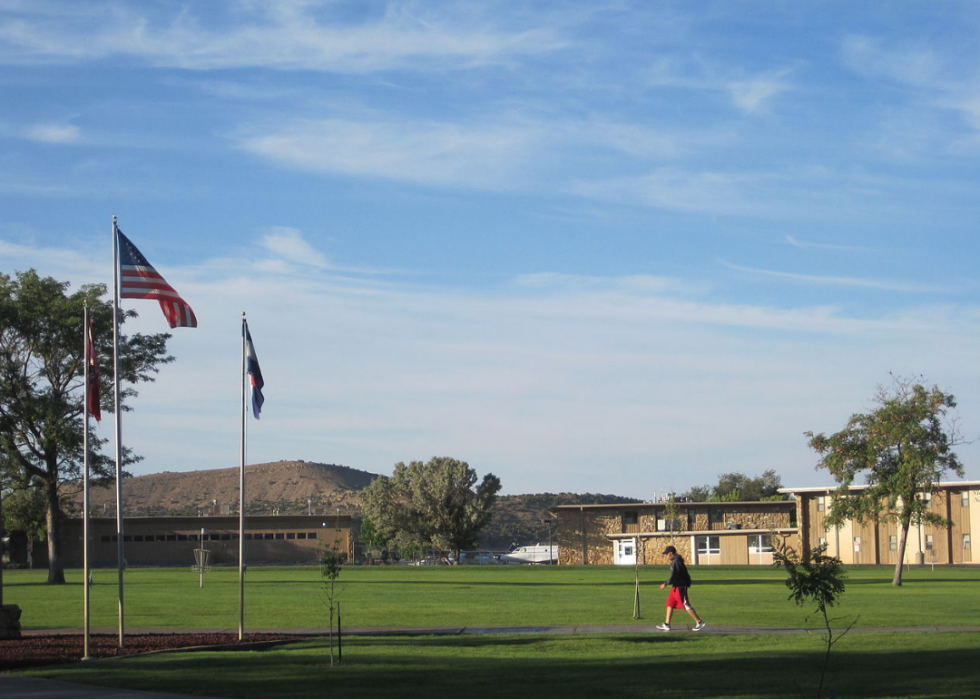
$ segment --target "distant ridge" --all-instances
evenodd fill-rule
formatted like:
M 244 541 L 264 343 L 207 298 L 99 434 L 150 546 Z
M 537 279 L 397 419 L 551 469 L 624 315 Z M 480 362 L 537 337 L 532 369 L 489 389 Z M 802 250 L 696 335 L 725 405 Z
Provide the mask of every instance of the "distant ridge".
M 358 494 L 378 475 L 344 466 L 296 460 L 246 465 L 246 511 L 250 514 L 301 514 L 311 510 L 315 513 L 332 514 L 340 507 L 346 514 L 355 514 L 359 509 Z M 237 512 L 239 497 L 239 467 L 180 472 L 168 471 L 128 478 L 123 481 L 123 506 L 126 516 L 192 515 Z M 93 506 L 111 513 L 115 512 L 115 489 L 110 488 L 92 488 L 89 499 Z
M 297 460 L 285 460 L 246 466 L 246 511 L 248 515 L 347 514 L 361 518 L 360 491 L 379 475 L 344 466 Z M 231 468 L 176 472 L 168 471 L 128 478 L 123 481 L 123 503 L 126 516 L 203 516 L 238 513 L 239 468 Z M 638 503 L 638 499 L 605 494 L 562 492 L 499 496 L 491 523 L 480 535 L 480 547 L 505 550 L 510 544 L 531 544 L 550 540 L 554 520 L 548 510 L 556 505 L 587 504 Z M 89 496 L 94 511 L 102 510 L 108 516 L 115 516 L 115 488 L 93 488 Z M 81 494 L 74 498 L 79 512 L 81 508 Z

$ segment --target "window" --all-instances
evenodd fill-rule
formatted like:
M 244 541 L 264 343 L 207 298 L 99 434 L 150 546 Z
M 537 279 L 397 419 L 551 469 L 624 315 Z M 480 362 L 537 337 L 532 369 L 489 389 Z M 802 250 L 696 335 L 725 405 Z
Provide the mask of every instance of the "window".
M 720 537 L 716 536 L 700 536 L 695 538 L 698 556 L 707 555 L 713 555 L 720 554 Z
M 818 542 L 818 546 L 826 548 L 828 543 L 826 537 L 818 537 L 817 544 Z
M 934 538 L 932 534 L 927 534 L 925 537 L 925 549 L 928 551 L 932 551 L 934 548 Z
M 898 547 L 898 539 L 897 535 L 889 535 L 889 551 L 897 551 Z
M 769 540 L 769 536 L 765 534 L 754 534 L 748 536 L 748 548 L 749 554 L 756 554 L 773 553 L 773 548 Z
M 862 540 L 861 537 L 854 537 L 853 540 L 853 545 L 854 551 L 860 551 L 861 549 Z
M 633 525 L 638 524 L 638 511 L 623 511 L 623 525 Z
M 711 523 L 719 523 L 723 522 L 723 511 L 719 509 L 713 509 L 709 511 L 709 518 Z
M 961 494 L 961 507 L 969 507 L 969 492 L 964 490 Z
M 962 536 L 962 547 L 964 551 L 969 551 L 971 548 L 971 538 L 970 533 L 963 533 Z
M 932 503 L 932 492 L 921 492 L 920 497 L 925 506 L 930 507 Z
M 816 503 L 817 511 L 820 512 L 825 511 L 826 507 L 826 496 L 818 496 L 816 499 Z

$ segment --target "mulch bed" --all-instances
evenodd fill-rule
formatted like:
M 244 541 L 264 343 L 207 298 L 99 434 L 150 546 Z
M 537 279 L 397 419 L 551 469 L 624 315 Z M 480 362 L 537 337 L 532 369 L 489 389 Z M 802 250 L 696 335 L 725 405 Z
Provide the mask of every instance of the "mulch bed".
M 111 658 L 160 651 L 205 647 L 212 648 L 223 647 L 231 649 L 289 640 L 302 640 L 302 636 L 287 634 L 245 634 L 243 640 L 239 641 L 237 633 L 170 633 L 164 634 L 126 634 L 124 648 L 118 647 L 118 634 L 89 634 L 90 657 L 95 658 Z M 84 638 L 82 634 L 58 634 L 54 635 L 26 635 L 19 639 L 0 640 L 0 671 L 6 671 L 46 665 L 81 662 L 84 651 Z

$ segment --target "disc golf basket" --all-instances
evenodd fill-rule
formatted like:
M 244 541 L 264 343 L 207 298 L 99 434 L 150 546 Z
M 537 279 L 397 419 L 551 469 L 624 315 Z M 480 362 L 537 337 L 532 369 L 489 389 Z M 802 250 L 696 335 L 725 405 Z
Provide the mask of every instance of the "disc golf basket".
M 192 567 L 192 571 L 200 574 L 200 587 L 203 588 L 204 574 L 211 572 L 210 559 L 211 550 L 199 548 L 194 550 L 195 563 Z

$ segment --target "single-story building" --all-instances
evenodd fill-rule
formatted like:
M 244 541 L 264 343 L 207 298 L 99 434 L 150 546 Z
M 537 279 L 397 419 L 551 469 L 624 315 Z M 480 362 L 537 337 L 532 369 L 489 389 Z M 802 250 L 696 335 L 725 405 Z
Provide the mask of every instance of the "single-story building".
M 239 519 L 237 515 L 225 516 L 188 516 L 126 517 L 123 521 L 124 555 L 128 566 L 191 566 L 195 564 L 195 549 L 208 549 L 210 565 L 237 565 L 239 554 Z M 340 550 L 350 555 L 354 551 L 350 515 L 281 515 L 277 516 L 247 516 L 245 524 L 245 564 L 316 564 L 324 550 Z M 118 540 L 116 518 L 90 518 L 90 567 L 114 567 L 118 565 Z M 63 519 L 62 556 L 65 567 L 78 568 L 82 567 L 83 520 L 79 518 Z M 47 566 L 47 545 L 34 546 L 33 567 Z

